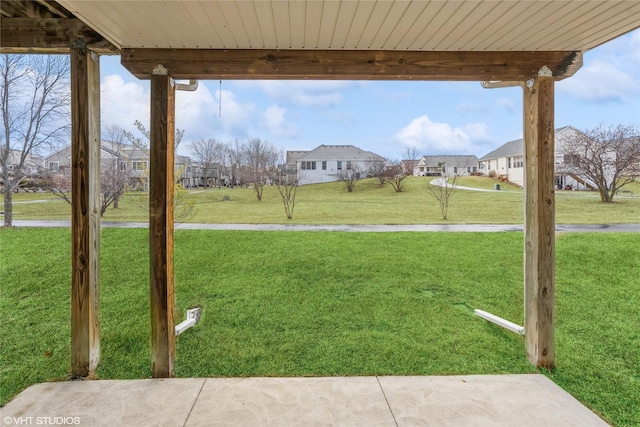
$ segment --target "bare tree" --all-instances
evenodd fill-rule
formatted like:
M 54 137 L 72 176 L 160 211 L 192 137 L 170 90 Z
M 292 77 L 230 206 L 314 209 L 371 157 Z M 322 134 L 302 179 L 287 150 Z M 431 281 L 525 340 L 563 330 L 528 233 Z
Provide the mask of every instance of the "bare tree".
M 192 216 L 195 208 L 195 201 L 188 197 L 188 193 L 179 183 L 174 183 L 174 222 L 180 222 L 185 221 Z M 137 136 L 128 131 L 124 131 L 126 138 L 132 143 L 134 147 L 146 153 L 148 159 L 150 153 L 149 149 L 150 141 L 150 133 L 140 121 L 136 120 L 134 124 L 142 136 Z M 183 138 L 185 130 L 176 129 L 174 136 L 174 155 Z M 140 204 L 140 198 L 133 197 L 129 200 L 138 207 L 147 211 L 149 210 L 148 204 Z M 176 172 L 177 177 L 181 174 L 180 170 Z
M 125 131 L 117 125 L 110 125 L 105 127 L 103 132 L 104 138 L 110 143 L 110 147 L 105 149 L 113 156 L 111 160 L 112 164 L 107 165 L 103 168 L 101 163 L 101 217 L 108 207 L 112 204 L 114 209 L 118 209 L 120 198 L 129 184 L 131 176 L 131 164 L 125 153 L 126 143 L 127 137 Z
M 607 203 L 612 202 L 617 191 L 640 176 L 640 131 L 636 125 L 624 125 L 606 126 L 602 124 L 597 127 L 565 137 L 559 144 L 564 155 L 564 162 L 563 169 L 581 179 L 586 178 L 592 182 L 599 192 L 601 201 Z
M 282 154 L 280 156 L 280 165 L 270 170 L 270 179 L 276 187 L 282 199 L 286 215 L 289 220 L 292 219 L 296 202 L 296 198 L 302 171 L 298 171 L 294 165 L 290 167 L 287 165 Z
M 231 171 L 230 184 L 231 188 L 238 183 L 243 184 L 244 177 L 240 174 L 245 157 L 245 152 L 241 143 L 236 139 L 233 144 L 228 144 L 227 148 L 227 152 L 229 156 Z
M 111 205 L 116 210 L 119 206 L 119 202 L 127 187 L 131 176 L 131 166 L 126 156 L 126 148 L 124 131 L 116 125 L 105 127 L 102 133 L 105 137 L 101 145 L 102 154 L 100 168 L 100 215 L 102 216 Z M 71 177 L 68 170 L 50 172 L 46 171 L 43 176 L 47 187 L 52 193 L 71 204 Z
M 345 187 L 348 192 L 352 192 L 355 188 L 357 182 L 360 178 L 360 174 L 356 166 L 351 166 L 350 162 L 346 162 L 342 161 L 342 167 L 337 174 L 338 180 L 344 183 Z
M 31 156 L 37 154 L 46 149 L 50 149 L 68 137 L 70 96 L 69 89 L 69 61 L 67 56 L 49 55 L 5 55 L 0 57 L 0 108 L 2 112 L 2 133 L 0 141 L 0 176 L 2 180 L 4 197 L 4 226 L 12 226 L 13 214 L 12 194 L 26 176 L 33 172 L 30 167 Z
M 400 162 L 396 160 L 390 161 L 390 166 L 385 169 L 384 178 L 385 176 L 385 182 L 392 186 L 395 192 L 403 192 L 404 181 L 408 175 L 407 175 Z
M 385 184 L 386 180 L 385 179 L 385 175 L 386 159 L 379 157 L 373 157 L 368 159 L 367 158 L 368 170 L 368 175 L 375 177 L 378 179 L 381 186 Z
M 211 169 L 218 155 L 219 147 L 223 145 L 213 138 L 195 140 L 191 144 L 191 150 L 197 161 L 201 164 L 204 171 L 204 186 L 208 187 L 209 172 Z
M 451 182 L 448 181 L 447 176 L 443 174 L 443 176 L 432 180 L 427 186 L 427 192 L 431 195 L 438 201 L 442 217 L 444 220 L 448 219 L 449 200 L 455 190 L 456 186 L 455 186 L 458 175 L 456 174 L 450 177 Z M 442 169 L 445 163 L 438 163 L 438 167 Z
M 223 176 L 226 172 L 230 174 L 230 168 L 227 168 L 227 165 L 231 163 L 231 158 L 229 154 L 229 145 L 222 143 L 217 143 L 214 147 L 214 153 L 213 158 L 216 165 L 214 170 L 216 177 L 216 183 L 219 188 L 222 182 Z M 231 176 L 228 176 L 228 180 L 231 181 Z
M 401 164 L 404 168 L 405 175 L 414 175 L 414 170 L 413 170 L 416 166 L 417 161 L 420 156 L 416 147 L 407 147 L 404 154 L 405 158 Z
M 248 178 L 248 181 L 252 183 L 256 192 L 257 199 L 261 202 L 262 198 L 264 185 L 267 183 L 268 173 L 270 169 L 274 168 L 278 157 L 278 152 L 272 145 L 258 138 L 252 138 L 244 146 L 244 150 L 246 154 Z
M 134 135 L 134 134 L 128 131 L 123 131 L 126 137 L 133 145 L 139 149 L 149 152 L 150 136 L 150 132 L 146 128 L 141 121 L 137 120 L 134 123 L 134 125 L 138 130 L 142 136 L 142 137 Z M 182 141 L 184 134 L 185 130 L 175 129 L 174 140 L 174 154 L 176 153 L 179 146 Z

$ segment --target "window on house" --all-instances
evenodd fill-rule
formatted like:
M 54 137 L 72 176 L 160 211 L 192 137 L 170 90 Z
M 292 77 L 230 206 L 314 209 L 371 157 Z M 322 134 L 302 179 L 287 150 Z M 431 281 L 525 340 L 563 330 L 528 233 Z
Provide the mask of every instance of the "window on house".
M 524 165 L 523 158 L 522 156 L 518 156 L 513 158 L 513 167 L 516 168 L 522 168 Z
M 454 174 L 457 174 L 457 169 L 459 168 L 455 167 L 453 169 Z
M 126 162 L 124 161 L 118 161 L 118 170 L 121 171 L 126 171 Z
M 510 157 L 508 157 L 508 168 L 512 168 L 512 158 Z
M 308 161 L 304 161 L 302 162 L 301 163 L 301 169 L 304 170 L 316 170 L 316 162 Z
M 57 172 L 59 169 L 59 162 L 55 161 L 51 162 L 48 162 L 48 171 L 51 172 Z
M 143 171 L 147 169 L 147 161 L 135 161 L 133 162 L 132 163 L 132 167 L 134 171 Z
M 342 170 L 342 161 L 337 161 L 337 170 Z
M 346 168 L 347 166 L 347 170 L 351 170 L 352 168 L 352 166 L 351 161 L 347 161 L 346 164 L 347 162 Z
M 322 161 L 322 170 L 327 170 L 327 163 L 326 161 Z

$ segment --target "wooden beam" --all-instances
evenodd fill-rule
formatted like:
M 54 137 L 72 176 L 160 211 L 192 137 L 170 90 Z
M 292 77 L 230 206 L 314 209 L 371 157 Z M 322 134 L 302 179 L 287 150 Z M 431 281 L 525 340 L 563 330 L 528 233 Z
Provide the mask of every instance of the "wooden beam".
M 157 64 L 163 64 L 173 78 L 180 79 L 329 79 L 352 80 L 449 80 L 490 81 L 494 80 L 523 81 L 534 76 L 542 66 L 547 65 L 553 72 L 556 80 L 571 76 L 582 65 L 582 53 L 573 51 L 525 52 L 461 52 L 411 51 L 287 50 L 226 50 L 204 49 L 136 49 L 121 50 L 121 62 L 132 74 L 141 79 L 148 79 Z
M 72 43 L 76 40 L 80 39 L 84 41 L 89 49 L 99 54 L 119 54 L 118 49 L 91 28 L 78 19 L 74 18 L 65 19 L 61 18 L 15 18 L 1 17 L 0 22 L 0 53 L 69 53 Z
M 149 205 L 150 209 L 149 226 L 150 261 L 151 342 L 152 362 L 152 374 L 154 378 L 174 377 L 175 350 L 174 285 L 173 252 L 174 246 L 174 148 L 175 90 L 170 76 L 165 73 L 151 76 L 150 94 L 151 92 L 150 149 L 150 176 Z
M 84 377 L 89 375 L 96 369 L 100 359 L 99 318 L 99 259 L 100 237 L 100 84 L 99 59 L 98 55 L 89 51 L 83 42 L 78 42 L 71 50 L 71 113 L 72 131 L 71 135 L 72 149 L 72 216 L 71 220 L 72 242 L 71 330 L 72 360 L 72 377 Z
M 545 69 L 540 75 L 526 82 L 524 89 L 524 130 L 525 152 L 525 250 L 524 263 L 526 352 L 529 360 L 534 366 L 550 369 L 554 367 L 555 359 L 554 324 L 555 298 L 555 200 L 554 175 L 554 79 Z

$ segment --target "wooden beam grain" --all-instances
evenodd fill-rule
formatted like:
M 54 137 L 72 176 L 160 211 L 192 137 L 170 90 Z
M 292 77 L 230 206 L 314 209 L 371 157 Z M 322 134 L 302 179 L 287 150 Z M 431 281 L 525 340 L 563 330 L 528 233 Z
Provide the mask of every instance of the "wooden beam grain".
M 76 40 L 80 39 L 84 41 L 89 49 L 99 54 L 118 54 L 119 50 L 103 37 L 78 19 L 74 18 L 11 18 L 1 17 L 0 22 L 0 53 L 69 53 L 72 43 Z
M 552 76 L 539 76 L 528 81 L 524 88 L 524 129 L 525 151 L 525 240 L 524 271 L 525 293 L 525 330 L 526 352 L 529 360 L 535 367 L 552 369 L 555 363 L 554 317 L 555 307 L 555 199 L 554 176 L 554 81 Z
M 549 66 L 557 80 L 573 75 L 582 64 L 582 53 L 573 51 L 522 52 L 455 52 L 421 51 L 325 50 L 258 50 L 174 49 L 121 49 L 121 61 L 123 66 L 140 79 L 149 79 L 155 65 L 162 64 L 175 79 L 295 79 L 390 80 L 515 81 L 523 81 L 534 76 L 542 66 Z
M 152 75 L 150 88 L 151 105 L 150 137 L 151 141 L 150 154 L 149 219 L 150 270 L 151 337 L 152 373 L 153 378 L 174 377 L 175 351 L 174 287 L 173 251 L 174 243 L 174 146 L 175 92 L 171 78 L 167 75 Z
M 100 114 L 99 57 L 88 50 L 85 44 L 81 42 L 71 49 L 71 63 L 72 179 L 72 216 L 71 220 L 72 240 L 71 328 L 72 362 L 72 377 L 84 377 L 89 375 L 96 369 L 100 359 L 99 318 L 99 259 L 100 237 Z

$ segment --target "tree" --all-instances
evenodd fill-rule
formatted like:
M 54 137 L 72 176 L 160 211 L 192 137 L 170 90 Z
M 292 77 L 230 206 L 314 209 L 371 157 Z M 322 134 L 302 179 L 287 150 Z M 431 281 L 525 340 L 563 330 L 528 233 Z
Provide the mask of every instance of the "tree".
M 385 176 L 385 182 L 391 185 L 395 192 L 402 192 L 404 183 L 403 182 L 406 178 L 408 176 L 399 161 L 395 160 L 390 161 L 390 166 L 385 169 L 384 178 Z
M 458 175 L 452 175 L 451 182 L 448 182 L 447 176 L 443 174 L 443 176 L 432 180 L 427 186 L 427 192 L 431 195 L 438 201 L 442 217 L 444 220 L 448 219 L 449 200 L 455 189 L 455 186 Z M 438 163 L 438 167 L 442 169 L 445 163 Z
M 368 175 L 375 177 L 378 179 L 381 186 L 385 184 L 386 181 L 385 176 L 386 160 L 380 157 L 372 157 L 367 159 L 368 169 Z
M 174 183 L 174 222 L 180 222 L 186 220 L 192 215 L 195 208 L 195 201 L 188 198 L 188 192 L 178 183 Z M 136 120 L 134 124 L 142 136 L 136 136 L 128 131 L 124 131 L 125 136 L 136 148 L 145 152 L 148 158 L 150 155 L 149 147 L 150 143 L 150 133 L 140 121 Z M 184 136 L 184 130 L 176 129 L 174 136 L 174 155 Z M 147 211 L 149 210 L 148 204 L 141 204 L 139 198 L 133 196 L 131 200 L 133 204 Z M 176 176 L 180 176 L 183 170 L 177 170 L 175 173 Z
M 139 120 L 134 121 L 134 125 L 142 135 L 142 137 L 136 136 L 132 133 L 128 131 L 123 131 L 126 138 L 136 147 L 149 153 L 150 136 L 150 132 L 146 128 Z M 176 153 L 184 135 L 185 130 L 175 129 L 174 138 L 174 154 Z
M 213 138 L 203 139 L 196 140 L 191 143 L 191 150 L 197 161 L 201 164 L 204 171 L 204 186 L 208 187 L 209 172 L 218 156 L 219 151 L 222 144 Z
M 247 174 L 247 181 L 253 183 L 258 201 L 262 201 L 263 188 L 267 181 L 269 171 L 274 167 L 279 156 L 277 150 L 270 144 L 258 138 L 252 138 L 243 147 L 247 164 L 246 170 Z
M 12 195 L 21 182 L 30 172 L 29 164 L 31 156 L 52 148 L 68 137 L 70 96 L 69 87 L 69 61 L 67 56 L 51 55 L 5 55 L 0 57 L 0 109 L 2 113 L 2 134 L 0 138 L 0 176 L 2 180 L 4 197 L 4 225 L 11 227 L 13 218 L 12 203 Z
M 357 167 L 351 167 L 349 162 L 342 162 L 342 167 L 337 174 L 337 177 L 339 181 L 343 182 L 348 192 L 353 192 L 354 189 L 357 182 L 360 178 L 360 174 Z M 345 167 L 345 163 L 347 164 Z
M 589 180 L 593 183 L 599 192 L 601 201 L 607 203 L 612 202 L 617 191 L 640 176 L 640 131 L 636 125 L 624 125 L 606 126 L 602 124 L 597 127 L 573 134 L 560 141 L 561 151 L 564 155 L 564 167 L 567 172 Z
M 420 157 L 418 151 L 416 147 L 408 147 L 405 151 L 405 158 L 401 165 L 407 169 L 403 169 L 406 175 L 413 175 L 415 167 L 419 157 Z
M 281 155 L 280 165 L 275 168 L 272 168 L 270 172 L 270 179 L 276 187 L 282 199 L 286 215 L 289 220 L 293 219 L 293 214 L 296 202 L 296 197 L 302 171 L 298 171 L 295 166 L 289 168 L 284 159 L 284 156 Z
M 109 148 L 103 147 L 113 156 L 112 163 L 103 168 L 101 163 L 101 217 L 108 207 L 112 204 L 114 209 L 118 209 L 120 198 L 129 184 L 131 176 L 131 165 L 125 153 L 125 141 L 127 138 L 125 131 L 117 125 L 106 126 L 103 132 L 104 138 L 112 144 Z
M 238 183 L 243 184 L 243 178 L 240 173 L 245 159 L 245 153 L 242 144 L 236 139 L 233 144 L 229 144 L 227 147 L 227 155 L 228 153 L 231 169 L 231 175 L 230 184 L 231 188 Z
M 124 193 L 129 183 L 131 175 L 131 166 L 126 155 L 125 132 L 117 126 L 107 126 L 102 133 L 106 136 L 101 145 L 102 154 L 100 165 L 100 216 L 102 217 L 108 208 L 113 205 L 114 210 L 119 207 L 119 200 Z M 48 189 L 71 205 L 71 178 L 69 169 L 60 171 L 52 172 L 47 171 L 43 174 Z

